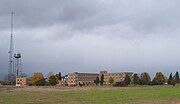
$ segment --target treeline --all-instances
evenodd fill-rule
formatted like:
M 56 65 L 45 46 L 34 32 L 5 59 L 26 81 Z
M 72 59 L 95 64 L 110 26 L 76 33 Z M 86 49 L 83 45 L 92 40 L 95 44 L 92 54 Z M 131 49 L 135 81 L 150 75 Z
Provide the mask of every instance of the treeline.
M 61 73 L 60 71 L 58 74 L 53 74 L 52 72 L 50 73 L 49 74 L 47 78 L 44 78 L 43 74 L 41 73 L 34 73 L 33 77 L 32 78 L 32 83 L 29 83 L 30 87 L 31 85 L 40 86 L 46 86 L 51 85 L 49 86 L 54 86 L 59 83 L 59 79 L 61 81 L 62 78 Z
M 148 73 L 146 72 L 144 72 L 139 75 L 135 73 L 132 77 L 132 81 L 128 75 L 126 75 L 124 80 L 123 82 L 128 85 L 130 84 L 139 85 L 162 85 L 166 84 L 173 85 L 173 87 L 176 83 L 180 83 L 179 75 L 178 70 L 173 76 L 172 73 L 170 73 L 169 78 L 165 77 L 162 72 L 158 72 L 156 73 L 154 79 L 153 77 L 152 81 Z
M 168 78 L 164 76 L 162 72 L 158 72 L 154 75 L 156 76 L 151 80 L 151 79 L 150 75 L 146 72 L 141 73 L 140 75 L 136 73 L 134 74 L 132 75 L 134 76 L 128 76 L 130 75 L 126 74 L 124 80 L 119 82 L 114 82 L 114 78 L 112 77 L 109 78 L 109 84 L 117 87 L 120 86 L 118 87 L 122 87 L 130 85 L 162 85 L 167 84 L 175 86 L 175 84 L 180 83 L 179 73 L 178 71 L 173 75 L 171 72 Z M 101 76 L 100 80 L 98 76 L 96 79 L 95 81 L 94 79 L 94 82 L 96 85 L 101 84 L 99 85 L 103 85 L 104 79 L 104 75 L 101 75 Z

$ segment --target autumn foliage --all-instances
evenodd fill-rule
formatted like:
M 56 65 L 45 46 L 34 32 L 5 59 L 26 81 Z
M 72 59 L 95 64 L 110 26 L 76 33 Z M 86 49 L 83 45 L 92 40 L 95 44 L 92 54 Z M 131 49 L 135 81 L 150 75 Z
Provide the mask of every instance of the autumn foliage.
M 40 85 L 39 82 L 41 82 L 42 79 L 44 79 L 44 77 L 42 73 L 34 73 L 33 77 L 32 78 L 32 84 L 35 85 Z

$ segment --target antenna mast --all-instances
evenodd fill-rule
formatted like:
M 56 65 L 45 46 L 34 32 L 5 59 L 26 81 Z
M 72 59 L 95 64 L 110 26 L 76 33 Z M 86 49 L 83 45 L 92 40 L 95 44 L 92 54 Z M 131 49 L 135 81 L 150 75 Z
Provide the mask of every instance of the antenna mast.
M 14 83 L 15 79 L 14 74 L 14 69 L 13 56 L 14 52 L 13 54 L 13 47 L 14 49 L 13 44 L 13 17 L 14 13 L 12 11 L 11 16 L 11 30 L 10 39 L 10 43 L 9 56 L 9 62 L 8 75 L 8 80 L 10 84 Z

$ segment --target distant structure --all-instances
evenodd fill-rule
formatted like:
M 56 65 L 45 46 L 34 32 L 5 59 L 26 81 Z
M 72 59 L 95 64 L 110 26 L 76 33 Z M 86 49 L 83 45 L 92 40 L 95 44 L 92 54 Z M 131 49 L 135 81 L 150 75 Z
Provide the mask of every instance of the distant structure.
M 16 86 L 25 86 L 32 85 L 32 77 L 29 78 L 25 77 L 17 77 L 16 80 Z
M 70 73 L 68 77 L 68 85 L 70 86 L 83 84 L 81 85 L 93 85 L 94 84 L 94 80 L 100 75 L 97 73 L 84 73 L 72 72 L 74 73 Z
M 99 76 L 100 79 L 102 74 L 104 75 L 104 84 L 108 85 L 109 83 L 109 79 L 111 76 L 114 80 L 114 82 L 116 82 L 123 81 L 126 75 L 129 75 L 131 79 L 133 75 L 133 72 L 119 72 L 111 73 L 107 73 L 109 72 L 105 70 L 101 70 L 103 71 L 100 71 Z
M 69 74 L 66 82 L 68 86 L 81 85 L 79 84 L 84 85 L 94 85 L 94 81 L 97 77 L 101 78 L 102 73 L 104 76 L 104 83 L 102 84 L 107 85 L 109 84 L 109 79 L 111 76 L 114 80 L 114 82 L 116 82 L 123 81 L 125 77 L 125 75 L 129 75 L 132 79 L 133 72 L 123 72 L 109 73 L 105 70 L 103 70 L 98 73 L 82 73 L 74 72 Z
M 15 53 L 14 55 L 14 51 L 13 36 L 13 18 L 14 14 L 12 11 L 11 16 L 11 26 L 10 41 L 9 56 L 9 62 L 8 73 L 7 77 L 6 81 L 7 80 L 9 84 L 15 84 L 16 80 L 17 77 L 21 77 L 22 73 L 21 57 L 21 54 L 19 53 Z
M 10 41 L 9 55 L 9 61 L 8 74 L 7 79 L 10 84 L 14 83 L 15 81 L 14 69 L 13 56 L 14 52 L 13 54 L 13 47 L 14 49 L 13 44 L 13 11 L 11 14 L 11 28 Z
M 21 77 L 22 73 L 22 69 L 21 60 L 21 54 L 19 53 L 15 53 L 14 56 L 14 73 L 16 77 L 17 79 L 17 77 Z

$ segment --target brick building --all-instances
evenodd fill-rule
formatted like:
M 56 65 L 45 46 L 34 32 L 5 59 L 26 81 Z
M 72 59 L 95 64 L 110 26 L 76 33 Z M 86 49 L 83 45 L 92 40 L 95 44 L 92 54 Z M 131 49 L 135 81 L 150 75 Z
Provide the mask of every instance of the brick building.
M 104 71 L 100 71 L 99 75 L 99 79 L 103 73 L 104 77 L 104 84 L 108 85 L 109 83 L 109 79 L 111 76 L 114 80 L 114 82 L 116 82 L 123 81 L 125 77 L 126 74 L 128 74 L 131 78 L 133 74 L 132 72 L 122 72 L 110 73 L 106 72 L 108 71 L 102 70 Z
M 96 78 L 97 77 L 100 75 L 96 73 L 83 73 L 73 72 L 75 73 L 70 73 L 68 77 L 68 85 L 77 85 L 81 84 L 86 85 L 93 85 L 94 83 L 94 81 Z
M 80 73 L 76 72 L 70 73 L 67 79 L 67 83 L 69 86 L 74 85 L 84 84 L 85 85 L 94 85 L 94 81 L 98 76 L 100 80 L 102 73 L 104 76 L 104 85 L 108 85 L 109 83 L 109 79 L 111 76 L 114 80 L 114 82 L 116 82 L 123 81 L 125 77 L 126 74 L 128 74 L 131 78 L 133 74 L 132 72 L 124 72 L 110 73 L 106 72 L 108 71 L 103 70 L 103 71 L 98 72 L 100 73 Z
M 32 84 L 32 78 L 22 77 L 17 77 L 16 80 L 16 86 L 24 86 Z

